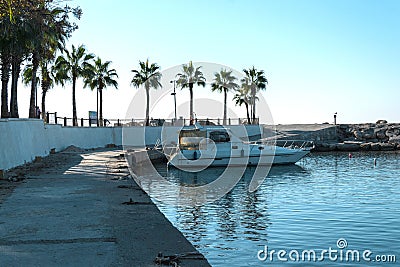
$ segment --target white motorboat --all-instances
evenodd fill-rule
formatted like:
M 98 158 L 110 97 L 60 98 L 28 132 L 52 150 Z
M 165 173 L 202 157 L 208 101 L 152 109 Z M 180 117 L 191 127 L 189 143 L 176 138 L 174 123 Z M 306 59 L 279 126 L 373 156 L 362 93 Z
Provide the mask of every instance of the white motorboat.
M 177 167 L 199 167 L 222 166 L 241 166 L 245 165 L 249 166 L 262 165 L 285 164 L 294 164 L 309 153 L 313 146 L 313 142 L 303 141 L 284 141 L 283 145 L 279 146 L 275 140 L 264 142 L 246 142 L 234 135 L 231 130 L 224 127 L 203 127 L 196 125 L 189 127 L 183 127 L 179 133 L 178 145 L 177 149 L 169 154 L 168 159 L 168 164 Z

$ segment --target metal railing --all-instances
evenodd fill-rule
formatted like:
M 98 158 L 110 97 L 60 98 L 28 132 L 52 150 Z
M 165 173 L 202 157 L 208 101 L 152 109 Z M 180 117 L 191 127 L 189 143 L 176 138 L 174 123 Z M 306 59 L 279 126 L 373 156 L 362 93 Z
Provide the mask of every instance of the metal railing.
M 222 118 L 195 118 L 193 122 L 198 123 L 204 126 L 208 125 L 241 125 L 248 124 L 246 118 L 228 118 L 225 124 Z M 146 119 L 133 119 L 103 119 L 103 127 L 142 126 L 146 125 Z M 158 126 L 186 126 L 190 124 L 190 119 L 184 118 L 182 117 L 178 119 L 157 119 L 151 118 L 149 121 L 149 126 L 155 127 Z M 60 124 L 64 126 L 73 126 L 73 119 L 68 117 L 64 117 L 58 116 L 57 112 L 47 112 L 45 120 L 47 124 Z M 100 123 L 96 119 L 82 118 L 78 118 L 77 123 L 79 127 L 100 127 Z M 257 117 L 256 124 L 258 124 L 259 120 Z
M 268 140 L 264 140 L 256 142 L 257 144 L 261 144 L 266 145 L 276 146 L 289 149 L 311 149 L 315 147 L 314 143 L 313 141 L 305 140 L 281 140 L 272 139 Z

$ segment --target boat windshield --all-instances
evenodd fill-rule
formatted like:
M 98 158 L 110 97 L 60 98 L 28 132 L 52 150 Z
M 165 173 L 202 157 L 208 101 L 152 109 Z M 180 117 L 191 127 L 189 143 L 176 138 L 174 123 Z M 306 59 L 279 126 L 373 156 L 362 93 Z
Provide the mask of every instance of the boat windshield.
M 230 138 L 229 134 L 225 131 L 212 131 L 211 133 L 210 131 L 209 138 L 212 140 L 216 143 L 230 142 Z
M 196 129 L 197 130 L 182 130 L 179 135 L 179 148 L 182 150 L 199 150 L 199 146 L 202 139 L 206 138 L 206 133 L 207 132 Z

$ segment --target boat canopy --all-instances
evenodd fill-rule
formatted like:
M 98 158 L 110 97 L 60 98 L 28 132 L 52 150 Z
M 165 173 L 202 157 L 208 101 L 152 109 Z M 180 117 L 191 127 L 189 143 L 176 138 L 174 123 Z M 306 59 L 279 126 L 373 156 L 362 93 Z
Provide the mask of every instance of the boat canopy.
M 200 146 L 200 142 L 206 138 L 210 139 L 216 143 L 226 143 L 231 141 L 230 135 L 226 130 L 222 129 L 199 129 L 193 128 L 191 129 L 182 129 L 179 134 L 179 148 L 182 150 L 199 150 Z

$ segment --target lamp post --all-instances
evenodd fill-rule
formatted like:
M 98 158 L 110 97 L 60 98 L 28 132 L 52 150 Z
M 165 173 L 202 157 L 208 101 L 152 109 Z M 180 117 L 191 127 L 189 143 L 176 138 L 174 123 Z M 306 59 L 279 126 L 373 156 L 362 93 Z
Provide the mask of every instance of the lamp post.
M 337 125 L 337 112 L 335 112 L 334 115 L 334 125 Z
M 176 102 L 176 80 L 173 80 L 169 82 L 172 83 L 173 83 L 173 93 L 170 94 L 174 96 L 174 121 L 178 120 L 177 119 L 177 115 Z
M 37 84 L 35 87 L 35 117 L 39 116 L 38 115 L 38 109 L 39 111 L 38 102 L 38 95 Z M 37 118 L 40 119 L 40 116 Z
M 99 127 L 99 89 L 97 88 L 96 92 L 97 91 L 96 106 L 96 113 L 97 123 L 97 127 Z

